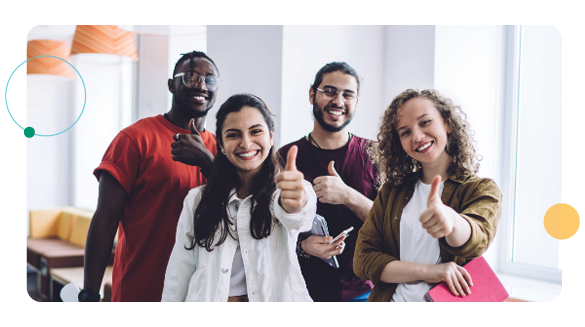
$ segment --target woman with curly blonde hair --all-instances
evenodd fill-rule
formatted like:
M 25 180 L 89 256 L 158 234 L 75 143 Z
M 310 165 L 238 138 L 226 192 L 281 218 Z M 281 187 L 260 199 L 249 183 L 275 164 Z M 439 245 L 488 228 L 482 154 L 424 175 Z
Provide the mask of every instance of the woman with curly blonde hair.
M 372 280 L 375 286 L 368 301 L 423 301 L 425 294 L 437 283 L 444 281 L 454 295 L 463 297 L 470 294 L 473 289 L 472 278 L 462 266 L 466 262 L 483 254 L 494 238 L 501 211 L 501 194 L 494 180 L 476 177 L 479 166 L 469 125 L 461 108 L 434 90 L 421 91 L 408 89 L 395 98 L 383 115 L 378 136 L 379 144 L 375 159 L 380 168 L 384 185 L 379 192 L 367 219 L 359 233 L 354 260 L 354 271 L 360 278 Z

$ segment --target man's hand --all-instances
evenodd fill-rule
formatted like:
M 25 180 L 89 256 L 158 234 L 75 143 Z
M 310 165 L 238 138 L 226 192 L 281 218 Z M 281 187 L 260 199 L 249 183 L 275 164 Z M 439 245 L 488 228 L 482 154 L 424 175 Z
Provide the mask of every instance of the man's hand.
M 441 182 L 441 176 L 437 175 L 433 179 L 427 203 L 427 209 L 420 214 L 419 219 L 424 229 L 434 238 L 439 238 L 447 236 L 453 232 L 455 221 L 459 215 L 451 208 L 443 204 L 439 192 L 439 186 Z
M 445 282 L 454 295 L 464 297 L 467 295 L 471 294 L 469 287 L 473 285 L 471 277 L 467 271 L 462 267 L 453 262 L 446 263 L 435 265 L 428 265 L 427 277 L 423 280 L 428 283 L 434 283 Z
M 315 178 L 313 182 L 314 186 L 313 187 L 319 201 L 324 203 L 337 204 L 346 204 L 350 189 L 342 180 L 334 168 L 334 160 L 329 163 L 328 169 L 330 176 L 323 176 Z
M 303 185 L 303 180 L 304 176 L 296 167 L 296 158 L 298 150 L 297 146 L 291 146 L 287 155 L 287 163 L 284 171 L 281 172 L 275 177 L 276 185 L 281 190 L 279 202 L 284 210 L 289 213 L 296 213 L 301 211 L 306 202 L 306 197 Z
M 320 258 L 324 259 L 328 259 L 335 255 L 339 255 L 343 252 L 345 245 L 344 240 L 348 236 L 344 235 L 334 243 L 328 244 L 334 239 L 330 236 L 325 237 L 321 236 L 311 235 L 306 239 L 301 242 L 301 246 L 304 252 L 310 255 Z
M 175 141 L 171 144 L 172 150 L 171 149 L 172 159 L 192 166 L 198 166 L 202 168 L 202 170 L 207 170 L 214 160 L 213 154 L 206 148 L 200 135 L 194 125 L 194 119 L 191 119 L 189 123 L 189 129 L 191 130 L 191 134 L 177 134 L 173 137 Z

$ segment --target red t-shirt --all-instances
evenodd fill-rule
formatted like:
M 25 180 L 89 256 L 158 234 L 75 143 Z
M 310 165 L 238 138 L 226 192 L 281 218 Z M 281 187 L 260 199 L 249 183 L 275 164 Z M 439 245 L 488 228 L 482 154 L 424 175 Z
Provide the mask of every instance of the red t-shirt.
M 183 164 L 172 159 L 171 146 L 175 133 L 190 134 L 190 131 L 175 126 L 162 116 L 158 115 L 140 120 L 119 132 L 106 151 L 100 165 L 95 169 L 94 174 L 99 181 L 100 171 L 106 171 L 112 175 L 126 191 L 128 196 L 118 229 L 118 237 L 113 270 L 112 301 L 161 301 L 166 269 L 175 241 L 176 228 L 182 207 L 182 203 L 189 190 L 207 182 L 205 178 L 200 172 L 200 168 Z M 206 148 L 216 155 L 216 137 L 207 130 L 200 133 Z

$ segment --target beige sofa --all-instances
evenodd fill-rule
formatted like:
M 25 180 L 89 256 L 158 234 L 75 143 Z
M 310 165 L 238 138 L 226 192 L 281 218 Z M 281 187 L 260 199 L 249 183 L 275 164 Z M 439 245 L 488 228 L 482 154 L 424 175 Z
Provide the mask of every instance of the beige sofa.
M 93 212 L 70 207 L 62 207 L 48 210 L 31 210 L 29 216 L 29 237 L 27 241 L 27 263 L 39 271 L 38 287 L 40 296 L 43 300 L 56 301 L 50 276 L 50 268 L 83 267 L 86 238 L 92 218 Z M 109 264 L 113 263 L 113 252 Z

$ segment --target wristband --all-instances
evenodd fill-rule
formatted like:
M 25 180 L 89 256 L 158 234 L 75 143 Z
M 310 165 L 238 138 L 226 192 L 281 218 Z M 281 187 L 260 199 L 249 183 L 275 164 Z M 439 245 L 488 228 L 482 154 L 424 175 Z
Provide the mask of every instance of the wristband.
M 99 293 L 88 289 L 83 289 L 78 295 L 78 302 L 99 302 L 101 298 Z
M 302 244 L 301 246 L 302 240 L 298 240 L 297 243 L 297 247 L 296 251 L 298 256 L 308 258 L 310 258 L 310 255 L 305 252 L 302 248 Z

